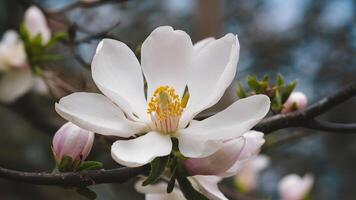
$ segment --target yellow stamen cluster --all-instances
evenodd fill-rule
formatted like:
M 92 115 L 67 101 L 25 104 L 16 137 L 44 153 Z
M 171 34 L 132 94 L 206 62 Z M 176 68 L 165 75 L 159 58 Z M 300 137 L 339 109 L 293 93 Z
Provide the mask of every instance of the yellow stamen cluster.
M 162 86 L 158 88 L 157 88 L 154 93 L 148 105 L 147 113 L 152 115 L 153 113 L 157 119 L 161 120 L 165 120 L 169 118 L 170 117 L 180 117 L 182 113 L 184 108 L 183 107 L 181 101 L 174 88 L 167 86 Z

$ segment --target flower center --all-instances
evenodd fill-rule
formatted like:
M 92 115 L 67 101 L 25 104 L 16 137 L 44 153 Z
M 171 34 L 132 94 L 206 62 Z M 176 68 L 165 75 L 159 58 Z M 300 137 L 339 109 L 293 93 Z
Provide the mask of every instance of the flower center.
M 159 86 L 155 91 L 148 105 L 147 113 L 150 114 L 152 122 L 157 130 L 164 133 L 170 133 L 175 132 L 178 128 L 180 118 L 184 109 L 184 105 L 182 104 L 181 100 L 177 94 L 173 87 L 167 86 Z

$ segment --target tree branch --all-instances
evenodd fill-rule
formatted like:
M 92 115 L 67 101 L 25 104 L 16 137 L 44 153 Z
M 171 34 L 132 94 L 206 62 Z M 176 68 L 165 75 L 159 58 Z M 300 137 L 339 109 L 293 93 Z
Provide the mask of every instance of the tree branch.
M 324 131 L 329 131 L 345 133 L 356 133 L 356 123 L 344 124 L 346 123 L 338 123 L 315 120 L 313 120 L 308 123 L 303 127 L 307 128 Z
M 77 187 L 83 187 L 96 184 L 107 183 L 121 183 L 125 182 L 134 177 L 140 174 L 147 174 L 149 167 L 147 166 L 136 168 L 130 168 L 124 167 L 115 169 L 107 170 L 94 170 L 79 172 L 73 172 L 57 174 L 47 173 L 25 172 L 12 170 L 0 167 L 0 178 L 28 183 L 42 185 L 72 186 Z
M 325 112 L 329 110 L 335 106 L 344 102 L 352 97 L 356 94 L 356 81 L 333 94 L 320 100 L 317 102 L 309 106 L 305 110 L 300 110 L 286 114 L 280 114 L 267 118 L 256 125 L 253 129 L 263 132 L 267 134 L 280 129 L 291 127 L 303 127 L 320 130 L 321 126 L 315 124 L 314 118 Z M 324 130 L 341 132 L 345 131 L 345 125 L 341 130 L 341 126 L 332 126 L 329 122 L 327 127 L 325 123 L 322 123 L 324 128 L 329 127 L 333 129 L 321 129 Z M 352 126 L 346 125 L 348 131 L 356 130 Z

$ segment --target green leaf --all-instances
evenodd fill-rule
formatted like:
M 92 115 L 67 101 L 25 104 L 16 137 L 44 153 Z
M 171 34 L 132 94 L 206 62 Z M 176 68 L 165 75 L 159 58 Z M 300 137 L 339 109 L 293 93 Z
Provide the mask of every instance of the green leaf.
M 86 187 L 82 187 L 84 188 L 77 188 L 77 190 L 76 190 L 78 193 L 79 194 L 87 198 L 87 199 L 94 200 L 97 198 L 97 194 L 93 191 L 90 189 Z
M 58 170 L 61 172 L 66 172 L 73 171 L 73 159 L 71 157 L 64 155 L 66 156 L 63 156 L 58 166 Z
M 277 89 L 274 97 L 272 101 L 272 103 L 271 108 L 272 112 L 279 113 L 282 109 L 283 108 L 282 101 L 279 90 Z
M 209 200 L 209 199 L 199 192 L 193 188 L 192 184 L 190 182 L 187 178 L 188 177 L 178 176 L 177 180 L 184 195 L 187 200 Z
M 284 86 L 285 84 L 285 80 L 282 74 L 278 73 L 277 76 L 277 86 Z
M 82 162 L 78 169 L 78 171 L 85 170 L 91 170 L 100 169 L 104 166 L 103 165 L 101 162 L 95 161 L 85 161 L 83 162 Z
M 45 46 L 45 48 L 49 48 L 56 44 L 57 43 L 68 38 L 68 34 L 65 32 L 59 32 L 55 34 Z
M 243 87 L 241 82 L 239 81 L 237 84 L 237 94 L 240 98 L 244 98 L 248 96 L 247 95 Z
M 159 157 L 155 158 L 150 164 L 151 166 L 150 172 L 148 178 L 144 181 L 142 185 L 145 186 L 149 184 L 155 183 L 162 174 L 164 171 L 169 161 L 169 156 L 164 156 L 166 157 Z
M 261 90 L 261 87 L 256 77 L 254 76 L 248 76 L 247 79 L 247 83 L 250 88 L 255 91 L 256 91 L 256 92 Z
M 283 103 L 288 99 L 290 95 L 293 91 L 297 85 L 297 81 L 295 80 L 293 81 L 284 88 L 283 89 L 281 96 L 282 98 L 282 103 Z
M 267 82 L 269 82 L 269 77 L 266 73 L 266 76 L 265 74 L 262 81 Z

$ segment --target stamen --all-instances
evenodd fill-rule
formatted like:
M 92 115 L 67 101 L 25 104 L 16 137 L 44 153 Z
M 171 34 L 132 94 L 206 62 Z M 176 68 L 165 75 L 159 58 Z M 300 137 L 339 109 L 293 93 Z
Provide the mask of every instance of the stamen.
M 152 122 L 157 130 L 164 133 L 171 133 L 177 130 L 178 128 L 180 118 L 184 109 L 184 108 L 180 99 L 173 88 L 168 86 L 162 86 L 157 88 L 154 93 L 148 105 L 147 113 L 150 114 Z

